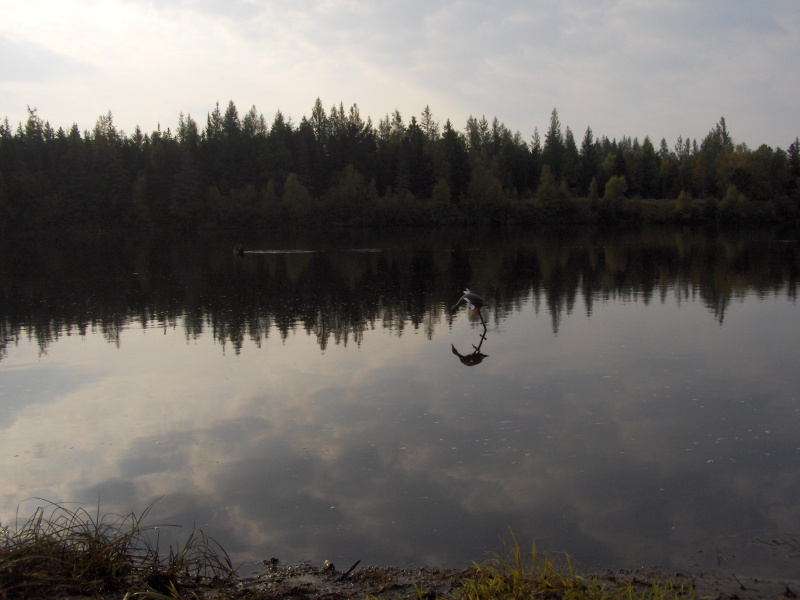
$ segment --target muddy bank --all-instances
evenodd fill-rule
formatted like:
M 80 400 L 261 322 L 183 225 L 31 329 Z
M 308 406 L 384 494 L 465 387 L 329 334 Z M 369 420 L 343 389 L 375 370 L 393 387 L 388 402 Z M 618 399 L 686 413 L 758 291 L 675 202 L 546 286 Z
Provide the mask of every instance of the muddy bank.
M 359 568 L 358 564 L 339 570 L 331 565 L 315 565 L 304 563 L 284 566 L 265 561 L 262 572 L 239 578 L 221 589 L 197 588 L 184 591 L 203 597 L 261 599 L 317 599 L 396 598 L 457 599 L 465 597 L 465 582 L 476 573 L 474 568 L 458 569 L 367 567 Z M 800 592 L 800 580 L 773 580 L 747 576 L 681 572 L 665 573 L 655 571 L 638 570 L 598 573 L 595 580 L 608 591 L 624 588 L 631 584 L 640 597 L 651 591 L 654 585 L 673 591 L 663 597 L 685 597 L 750 600 L 796 598 Z

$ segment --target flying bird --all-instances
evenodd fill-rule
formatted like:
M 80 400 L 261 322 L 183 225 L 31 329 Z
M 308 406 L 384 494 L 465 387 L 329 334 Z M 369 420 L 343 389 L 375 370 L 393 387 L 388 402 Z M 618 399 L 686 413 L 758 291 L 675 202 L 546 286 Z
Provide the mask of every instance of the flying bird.
M 465 301 L 472 315 L 481 315 L 480 310 L 485 304 L 484 298 L 472 292 L 467 288 L 466 288 L 462 296 L 456 304 L 452 307 L 451 312 L 456 310 L 461 303 Z

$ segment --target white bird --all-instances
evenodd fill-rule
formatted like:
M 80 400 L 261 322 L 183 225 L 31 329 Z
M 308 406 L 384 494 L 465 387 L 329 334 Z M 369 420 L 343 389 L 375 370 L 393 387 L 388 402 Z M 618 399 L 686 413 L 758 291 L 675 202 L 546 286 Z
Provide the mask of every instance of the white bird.
M 480 310 L 485 304 L 484 298 L 472 292 L 467 288 L 466 288 L 462 296 L 456 304 L 450 309 L 453 311 L 457 308 L 462 301 L 466 303 L 470 311 L 474 314 L 480 314 Z

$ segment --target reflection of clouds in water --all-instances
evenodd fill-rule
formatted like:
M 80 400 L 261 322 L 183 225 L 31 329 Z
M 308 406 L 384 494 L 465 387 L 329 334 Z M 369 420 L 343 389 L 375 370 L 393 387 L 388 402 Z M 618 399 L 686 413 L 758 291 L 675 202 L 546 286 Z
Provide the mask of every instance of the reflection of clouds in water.
M 534 537 L 544 545 L 628 566 L 644 561 L 681 564 L 703 549 L 711 551 L 719 534 L 737 533 L 744 514 L 754 530 L 788 530 L 797 519 L 798 453 L 783 384 L 734 378 L 707 353 L 665 335 L 681 316 L 681 328 L 695 329 L 706 313 L 668 304 L 643 309 L 636 304 L 624 326 L 603 311 L 616 312 L 621 306 L 596 306 L 592 317 L 566 321 L 555 338 L 546 319 L 534 319 L 528 312 L 512 315 L 488 336 L 493 358 L 480 371 L 463 369 L 449 354 L 451 339 L 475 337 L 465 325 L 431 341 L 412 332 L 399 338 L 387 330 L 368 331 L 360 348 L 334 346 L 321 354 L 309 335 L 267 340 L 258 351 L 246 344 L 239 356 L 223 355 L 207 334 L 186 344 L 181 331 L 125 331 L 119 351 L 94 337 L 64 339 L 51 346 L 47 362 L 67 367 L 73 354 L 80 356 L 76 367 L 96 378 L 77 389 L 68 387 L 51 401 L 19 408 L 3 432 L 4 472 L 11 474 L 1 496 L 6 514 L 23 498 L 34 494 L 57 500 L 75 500 L 122 512 L 141 509 L 158 497 L 153 518 L 201 528 L 237 555 L 261 558 L 431 562 L 437 564 L 458 564 L 481 559 L 511 525 L 524 545 Z M 646 350 L 653 337 L 666 347 L 658 359 Z M 766 391 L 756 399 L 751 394 L 758 386 Z

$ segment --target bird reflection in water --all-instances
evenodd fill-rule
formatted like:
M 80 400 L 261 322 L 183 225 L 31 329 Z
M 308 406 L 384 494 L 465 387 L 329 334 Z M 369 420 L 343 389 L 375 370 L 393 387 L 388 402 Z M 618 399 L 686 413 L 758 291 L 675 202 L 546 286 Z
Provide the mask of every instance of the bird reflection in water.
M 481 347 L 486 338 L 486 330 L 484 324 L 484 332 L 481 334 L 479 343 L 476 347 L 473 343 L 473 351 L 468 354 L 460 354 L 453 344 L 451 344 L 452 353 L 456 355 L 459 358 L 460 362 L 466 366 L 474 366 L 481 363 L 488 355 L 481 352 Z
M 450 312 L 454 312 L 459 306 L 463 302 L 467 304 L 471 316 L 478 316 L 483 327 L 483 331 L 478 345 L 472 345 L 473 351 L 467 354 L 462 354 L 451 344 L 452 353 L 458 356 L 461 363 L 467 366 L 474 366 L 481 363 L 488 355 L 481 352 L 482 345 L 486 338 L 487 329 L 486 324 L 481 312 L 481 308 L 486 304 L 482 297 L 466 288 L 462 296 L 452 308 Z

